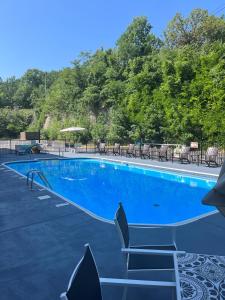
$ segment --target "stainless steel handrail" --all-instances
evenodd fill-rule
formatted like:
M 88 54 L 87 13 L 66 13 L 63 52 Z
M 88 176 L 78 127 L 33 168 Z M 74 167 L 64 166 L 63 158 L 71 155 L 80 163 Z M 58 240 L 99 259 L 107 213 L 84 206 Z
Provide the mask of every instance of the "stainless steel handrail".
M 33 183 L 35 174 L 39 176 L 40 180 L 41 179 L 45 186 L 49 188 L 49 189 L 53 189 L 52 188 L 50 184 L 45 176 L 42 171 L 36 169 L 32 169 L 27 172 L 27 186 L 29 186 L 29 181 L 30 183 L 30 188 L 32 191 L 33 187 Z

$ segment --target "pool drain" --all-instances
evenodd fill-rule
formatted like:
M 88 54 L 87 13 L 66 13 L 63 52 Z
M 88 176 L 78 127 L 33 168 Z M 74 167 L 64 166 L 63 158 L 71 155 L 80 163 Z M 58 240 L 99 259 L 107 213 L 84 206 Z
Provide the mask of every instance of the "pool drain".
M 156 203 L 154 203 L 153 206 L 155 207 L 159 207 L 160 205 Z

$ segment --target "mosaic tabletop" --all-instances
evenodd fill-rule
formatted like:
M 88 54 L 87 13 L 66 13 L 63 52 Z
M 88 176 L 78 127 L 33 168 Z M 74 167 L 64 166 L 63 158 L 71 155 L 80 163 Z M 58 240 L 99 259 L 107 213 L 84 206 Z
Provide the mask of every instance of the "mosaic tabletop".
M 181 289 L 182 299 L 187 300 L 225 300 L 225 256 L 218 256 L 204 255 L 187 253 L 184 255 L 179 255 L 178 258 L 179 269 Z

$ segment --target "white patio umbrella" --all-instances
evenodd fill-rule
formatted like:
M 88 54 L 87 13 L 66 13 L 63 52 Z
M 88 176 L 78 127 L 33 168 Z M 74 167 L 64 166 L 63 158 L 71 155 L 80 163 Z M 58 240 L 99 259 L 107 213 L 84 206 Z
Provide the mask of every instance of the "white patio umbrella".
M 70 128 L 61 129 L 60 132 L 76 132 L 85 130 L 85 128 L 79 127 L 68 127 Z
M 68 127 L 70 128 L 61 129 L 60 132 L 66 132 L 64 133 L 71 132 L 69 133 L 75 132 L 79 132 L 85 130 L 85 128 L 81 127 Z M 70 140 L 69 142 L 69 149 L 70 147 Z

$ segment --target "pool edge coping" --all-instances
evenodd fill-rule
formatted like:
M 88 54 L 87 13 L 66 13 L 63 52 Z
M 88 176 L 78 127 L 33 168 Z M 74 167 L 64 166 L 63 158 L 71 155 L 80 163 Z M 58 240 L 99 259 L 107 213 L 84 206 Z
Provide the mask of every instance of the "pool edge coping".
M 131 165 L 144 166 L 148 168 L 158 169 L 171 171 L 173 172 L 188 173 L 194 175 L 201 175 L 210 177 L 214 177 L 218 178 L 219 175 L 210 173 L 201 172 L 188 170 L 175 168 L 171 168 L 171 167 L 155 165 L 142 163 L 141 162 L 137 162 L 122 160 L 118 160 L 110 158 L 104 158 L 100 156 L 97 156 L 96 159 L 106 160 L 114 162 L 118 162 Z M 94 157 L 90 157 L 90 159 L 94 159 Z M 75 158 L 71 158 L 69 159 L 73 159 Z M 78 158 L 83 158 L 81 157 L 80 157 Z
M 20 163 L 27 162 L 35 162 L 43 160 L 59 160 L 80 159 L 96 159 L 107 160 L 115 162 L 130 164 L 132 165 L 133 164 L 143 166 L 149 166 L 153 168 L 157 166 L 144 164 L 143 164 L 136 162 L 132 162 L 130 163 L 126 161 L 116 160 L 99 157 L 93 158 L 95 157 L 76 157 L 70 158 L 66 157 L 60 158 L 56 157 L 58 158 L 49 158 L 51 159 L 43 158 L 45 159 L 40 158 L 29 160 L 12 161 L 1 163 L 0 165 L 2 165 L 14 172 L 20 176 L 25 178 L 26 180 L 26 176 L 18 172 L 14 169 L 8 166 L 9 165 L 6 164 L 22 162 Z M 159 224 L 133 223 L 129 223 L 130 228 L 131 227 L 142 227 L 146 228 L 157 227 L 177 227 L 189 224 L 199 220 L 215 214 L 220 213 L 216 210 L 212 211 L 183 221 L 175 222 L 177 223 L 165 224 Z M 95 214 L 89 210 L 75 203 L 54 191 L 50 189 L 45 186 L 38 183 L 38 182 L 34 181 L 35 184 L 60 198 L 65 201 L 76 207 L 95 219 L 96 219 L 103 222 L 114 225 L 114 221 L 109 220 L 99 216 Z M 164 167 L 163 168 L 165 171 L 166 169 L 170 171 L 175 170 L 179 172 L 179 169 L 176 169 Z M 193 175 L 200 174 L 198 175 L 203 174 L 202 175 L 206 174 L 210 177 L 210 174 L 198 172 L 194 172 L 196 173 Z M 214 177 L 218 177 L 218 175 L 213 174 Z M 158 166 L 157 167 L 158 170 L 162 167 Z M 183 173 L 187 172 L 183 169 Z M 194 173 L 188 170 L 189 172 L 193 174 Z

